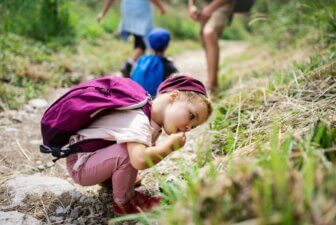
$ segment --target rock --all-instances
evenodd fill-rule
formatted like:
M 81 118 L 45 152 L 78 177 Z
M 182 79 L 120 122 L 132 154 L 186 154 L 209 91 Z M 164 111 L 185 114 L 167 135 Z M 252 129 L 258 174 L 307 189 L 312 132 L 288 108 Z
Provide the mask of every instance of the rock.
M 20 205 L 25 198 L 29 195 L 36 195 L 42 197 L 43 194 L 48 193 L 53 194 L 57 197 L 64 193 L 68 193 L 76 189 L 71 184 L 64 180 L 59 178 L 37 175 L 20 175 L 7 181 L 5 185 L 9 188 L 12 205 L 10 206 L 16 206 Z
M 42 140 L 32 140 L 28 143 L 35 145 L 41 145 L 42 144 Z
M 50 216 L 49 219 L 51 222 L 59 223 L 63 221 L 65 219 L 63 217 L 55 216 Z
M 63 208 L 62 206 L 58 206 L 56 209 L 56 215 L 65 215 L 67 213 L 67 209 Z
M 75 219 L 77 219 L 79 215 L 79 207 L 78 209 L 77 207 L 73 209 L 70 214 L 70 218 Z
M 28 104 L 33 107 L 39 109 L 41 109 L 47 107 L 48 105 L 47 101 L 43 99 L 33 99 L 29 101 Z
M 29 113 L 33 113 L 34 112 L 34 108 L 30 105 L 24 105 L 23 108 L 23 110 Z
M 83 196 L 80 197 L 79 202 L 83 203 L 84 202 L 86 201 L 87 197 L 83 195 Z
M 8 167 L 0 165 L 0 174 L 4 174 L 12 172 L 11 171 Z
M 8 127 L 9 128 L 5 128 L 5 132 L 16 132 L 20 131 L 20 130 L 16 128 Z
M 43 171 L 45 168 L 45 166 L 43 165 L 38 165 L 37 168 L 41 171 Z
M 24 119 L 23 118 L 21 115 L 14 115 L 11 117 L 11 121 L 12 119 L 13 121 L 18 123 L 22 123 Z
M 54 163 L 52 162 L 48 162 L 46 165 L 47 168 L 53 167 L 54 165 Z
M 10 211 L 6 212 L 0 211 L 0 224 L 3 225 L 42 225 L 42 222 L 38 220 L 31 216 L 15 211 Z

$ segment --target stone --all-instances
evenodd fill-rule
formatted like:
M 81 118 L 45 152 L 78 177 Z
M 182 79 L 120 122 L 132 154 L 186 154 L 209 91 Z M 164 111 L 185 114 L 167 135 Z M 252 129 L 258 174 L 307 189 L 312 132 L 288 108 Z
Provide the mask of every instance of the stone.
M 57 216 L 50 216 L 49 219 L 51 222 L 59 223 L 63 221 L 65 219 L 63 217 Z
M 23 110 L 29 113 L 33 113 L 34 112 L 34 108 L 32 106 L 28 105 L 24 105 L 23 108 Z
M 6 167 L 7 166 L 0 165 L 0 174 L 4 174 L 9 173 L 11 172 L 10 168 Z
M 45 166 L 43 165 L 38 165 L 37 168 L 41 171 L 43 171 L 45 168 Z
M 31 106 L 35 108 L 40 109 L 44 108 L 48 106 L 48 102 L 44 99 L 40 99 L 36 98 L 38 99 L 32 99 L 27 103 Z
M 15 211 L 10 211 L 6 212 L 0 211 L 0 224 L 3 225 L 42 225 L 42 222 L 38 220 L 31 216 Z
M 74 208 L 71 212 L 70 214 L 70 218 L 75 219 L 77 219 L 79 215 L 79 209 L 78 208 Z
M 59 215 L 65 215 L 67 213 L 67 209 L 63 208 L 62 206 L 58 206 L 56 209 L 56 214 Z
M 42 144 L 42 140 L 32 140 L 28 143 L 35 145 L 41 145 Z
M 11 198 L 12 206 L 17 206 L 23 204 L 22 201 L 29 195 L 36 195 L 40 197 L 46 193 L 53 194 L 57 197 L 64 193 L 68 193 L 76 188 L 68 182 L 62 179 L 55 177 L 44 176 L 38 175 L 18 175 L 9 180 L 4 184 L 10 189 L 9 193 Z
M 10 127 L 6 127 L 8 128 L 5 128 L 5 132 L 16 132 L 21 131 L 19 129 Z
M 54 163 L 52 162 L 48 162 L 46 165 L 47 168 L 53 167 L 54 165 Z

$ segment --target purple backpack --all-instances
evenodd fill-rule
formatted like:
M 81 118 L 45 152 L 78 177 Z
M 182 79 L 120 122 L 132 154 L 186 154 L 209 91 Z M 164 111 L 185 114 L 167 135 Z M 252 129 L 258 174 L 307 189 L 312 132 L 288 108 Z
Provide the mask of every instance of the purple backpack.
M 47 109 L 42 118 L 41 125 L 41 131 L 43 139 L 43 145 L 39 146 L 42 153 L 50 153 L 55 157 L 54 162 L 71 154 L 79 152 L 92 152 L 112 144 L 111 141 L 100 139 L 90 139 L 81 141 L 68 147 L 63 147 L 69 143 L 69 138 L 79 130 L 84 128 L 99 117 L 114 110 L 122 110 L 142 108 L 146 115 L 150 118 L 150 96 L 140 85 L 128 78 L 109 76 L 82 83 L 73 88 L 57 100 Z

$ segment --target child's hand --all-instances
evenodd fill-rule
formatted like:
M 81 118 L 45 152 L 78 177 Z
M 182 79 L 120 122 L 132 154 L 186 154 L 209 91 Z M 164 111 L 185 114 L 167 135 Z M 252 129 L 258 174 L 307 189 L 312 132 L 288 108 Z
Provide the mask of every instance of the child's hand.
M 171 148 L 173 151 L 177 150 L 185 145 L 186 139 L 185 133 L 183 132 L 179 132 L 181 133 L 171 134 L 169 137 L 170 144 Z

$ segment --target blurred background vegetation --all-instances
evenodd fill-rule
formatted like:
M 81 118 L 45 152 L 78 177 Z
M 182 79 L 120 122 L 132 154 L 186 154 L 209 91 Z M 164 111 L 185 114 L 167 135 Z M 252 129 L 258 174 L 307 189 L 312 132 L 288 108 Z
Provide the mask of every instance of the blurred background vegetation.
M 103 7 L 104 1 L 96 0 L 34 0 L 28 1 L 0 0 L 0 79 L 1 85 L 0 89 L 1 99 L 8 108 L 16 108 L 31 98 L 36 96 L 47 87 L 60 87 L 67 86 L 80 82 L 82 78 L 89 75 L 98 76 L 113 71 L 118 71 L 121 64 L 132 52 L 132 45 L 122 42 L 118 37 L 118 26 L 120 18 L 120 14 L 118 1 L 117 0 L 106 17 L 100 24 L 96 22 L 96 17 Z M 186 49 L 199 48 L 198 38 L 199 26 L 187 16 L 187 1 L 164 1 L 167 5 L 167 13 L 163 17 L 155 11 L 156 26 L 164 27 L 170 30 L 173 36 L 174 44 L 169 48 L 168 55 L 174 55 Z M 244 39 L 248 34 L 243 23 L 236 20 L 233 25 L 222 34 L 224 39 Z
M 96 22 L 96 17 L 103 6 L 104 1 L 98 0 L 34 0 L 28 1 L 0 0 L 0 64 L 1 100 L 9 107 L 17 107 L 28 99 L 38 95 L 43 88 L 66 86 L 76 83 L 89 74 L 99 76 L 110 71 L 117 71 L 123 60 L 131 54 L 131 45 L 121 42 L 118 38 L 118 24 L 120 19 L 119 6 L 117 1 L 101 24 Z M 257 0 L 250 16 L 240 17 L 235 15 L 233 22 L 222 35 L 222 39 L 245 40 L 251 37 L 259 37 L 262 42 L 267 41 L 282 48 L 290 43 L 313 40 L 319 40 L 321 45 L 335 42 L 335 23 L 334 0 L 317 1 L 301 0 L 279 0 L 275 1 Z M 174 55 L 185 49 L 199 48 L 198 38 L 199 26 L 187 16 L 187 1 L 171 1 L 164 1 L 167 5 L 167 14 L 162 16 L 155 12 L 156 26 L 165 27 L 171 31 L 174 43 L 170 47 L 168 55 Z
M 150 223 L 151 218 L 164 220 L 164 224 L 258 224 L 333 224 L 336 217 L 335 187 L 336 183 L 335 162 L 336 131 L 334 117 L 335 93 L 336 23 L 336 0 L 257 0 L 249 17 L 234 16 L 233 22 L 222 35 L 223 40 L 244 40 L 252 46 L 247 54 L 240 56 L 234 61 L 225 62 L 226 74 L 221 79 L 222 90 L 211 126 L 211 141 L 205 140 L 206 146 L 199 146 L 197 163 L 185 167 L 181 161 L 181 179 L 176 183 L 160 182 L 164 193 L 166 210 L 149 216 L 137 217 L 144 223 Z M 50 88 L 67 87 L 77 83 L 88 76 L 100 76 L 111 71 L 118 71 L 122 62 L 132 53 L 132 45 L 118 40 L 119 7 L 116 3 L 101 24 L 95 20 L 104 3 L 99 0 L 32 0 L 28 1 L 0 0 L 0 95 L 2 108 L 17 108 L 29 99 L 40 95 Z M 166 2 L 168 7 L 166 16 L 155 14 L 156 25 L 169 29 L 174 37 L 167 55 L 175 55 L 187 50 L 200 48 L 198 40 L 199 27 L 187 16 L 186 1 L 171 0 Z M 297 49 L 309 49 L 309 60 L 299 63 L 292 62 L 287 70 L 274 70 L 272 63 L 267 70 L 253 70 L 264 58 L 250 66 L 243 80 L 268 78 L 267 87 L 249 87 L 237 93 L 225 92 L 237 82 L 239 67 L 249 60 L 259 57 L 265 48 L 274 54 L 274 62 L 278 55 Z M 234 155 L 252 146 L 254 150 L 253 156 Z M 214 160 L 225 156 L 225 166 L 215 165 Z M 281 108 L 273 105 L 274 101 L 283 104 Z M 231 70 L 233 64 L 240 64 Z

